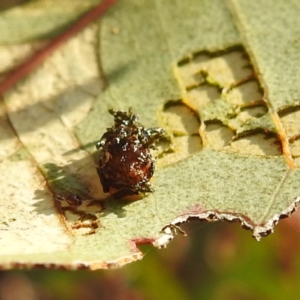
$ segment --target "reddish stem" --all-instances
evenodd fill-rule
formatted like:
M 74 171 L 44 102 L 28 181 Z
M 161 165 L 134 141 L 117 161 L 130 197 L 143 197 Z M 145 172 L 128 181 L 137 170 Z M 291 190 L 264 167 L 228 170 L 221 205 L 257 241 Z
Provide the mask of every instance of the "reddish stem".
M 82 17 L 73 25 L 63 33 L 59 36 L 55 38 L 47 44 L 47 46 L 33 55 L 33 56 L 22 64 L 14 71 L 3 80 L 0 84 L 0 96 L 14 86 L 18 81 L 22 79 L 26 76 L 36 68 L 52 53 L 61 45 L 69 39 L 85 28 L 87 25 L 103 15 L 109 7 L 113 5 L 117 0 L 104 0 L 98 5 L 92 9 Z

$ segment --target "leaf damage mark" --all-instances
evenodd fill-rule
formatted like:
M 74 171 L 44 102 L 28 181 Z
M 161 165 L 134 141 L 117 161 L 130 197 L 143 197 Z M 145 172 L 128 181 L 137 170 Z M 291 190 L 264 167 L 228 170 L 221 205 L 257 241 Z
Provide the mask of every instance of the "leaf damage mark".
M 170 138 L 170 141 L 166 141 L 162 140 L 158 145 L 156 153 L 159 159 L 158 158 L 157 164 L 161 166 L 176 162 L 202 150 L 202 139 L 199 133 L 200 121 L 199 116 L 196 111 L 195 111 L 188 106 L 181 100 L 170 100 L 165 103 L 160 116 L 161 120 L 165 127 Z
M 190 55 L 178 62 L 176 72 L 179 85 L 183 91 L 183 102 L 197 112 L 201 121 L 199 128 L 199 133 L 202 138 L 203 143 L 203 147 L 211 147 L 218 150 L 233 151 L 243 154 L 258 155 L 277 155 L 284 154 L 290 167 L 292 166 L 290 151 L 286 146 L 286 135 L 277 121 L 277 114 L 272 110 L 272 106 L 266 98 L 265 92 L 261 85 L 252 65 L 249 57 L 243 46 L 238 45 L 219 51 L 201 51 Z M 222 137 L 217 138 L 223 131 L 215 131 L 212 137 L 206 127 L 213 122 L 219 122 L 233 132 L 230 142 L 222 143 Z M 265 142 L 263 146 L 259 150 L 255 145 L 257 137 L 261 144 L 263 139 L 255 136 L 259 131 L 273 135 L 281 147 Z M 239 137 L 243 137 L 244 141 L 237 143 L 233 143 Z
M 289 217 L 297 208 L 300 202 L 300 197 L 297 197 L 293 203 L 286 209 L 280 213 L 275 215 L 271 218 L 264 224 L 255 224 L 246 216 L 239 214 L 231 213 L 227 213 L 212 211 L 205 211 L 198 205 L 191 208 L 191 209 L 175 219 L 170 223 L 163 228 L 164 235 L 163 235 L 152 244 L 156 247 L 161 248 L 165 247 L 174 237 L 176 231 L 172 230 L 173 227 L 179 228 L 180 225 L 191 220 L 196 220 L 210 222 L 222 221 L 233 222 L 239 222 L 243 228 L 252 231 L 252 236 L 258 241 L 263 237 L 265 237 L 273 232 L 274 226 L 278 224 L 279 220 L 285 218 Z
M 95 171 L 88 158 L 83 158 L 82 160 L 74 161 L 65 166 L 61 167 L 53 163 L 47 163 L 43 165 L 42 171 L 45 176 L 47 187 L 51 190 L 57 210 L 62 217 L 64 225 L 71 234 L 80 235 L 85 235 L 94 234 L 96 229 L 102 225 L 100 225 L 99 216 L 104 208 L 103 201 L 97 200 L 94 197 L 92 189 L 92 184 L 88 179 L 93 177 L 90 173 Z M 37 199 L 41 196 L 41 191 L 36 191 Z M 104 197 L 100 197 L 102 200 Z
M 256 178 L 257 183 L 284 168 L 276 168 L 280 163 L 275 150 L 279 140 L 284 141 L 288 126 L 278 134 L 278 125 L 272 116 L 273 112 L 257 77 L 247 54 L 242 45 L 220 51 L 203 51 L 190 55 L 188 59 L 181 60 L 176 67 L 182 95 L 173 96 L 183 99 L 178 101 L 170 101 L 165 104 L 160 115 L 168 127 L 172 140 L 172 145 L 166 141 L 167 146 L 172 149 L 168 153 L 158 154 L 160 165 L 166 165 L 199 155 L 199 160 L 185 171 L 190 170 L 185 185 L 181 185 L 186 165 L 168 174 L 162 179 L 157 199 L 156 211 L 152 206 L 151 221 L 160 210 L 166 213 L 165 219 L 161 216 L 159 226 L 155 227 L 147 218 L 151 206 L 138 210 L 145 202 L 150 205 L 154 202 L 150 197 L 138 203 L 136 207 L 129 205 L 122 211 L 119 203 L 109 211 L 102 212 L 103 208 L 95 199 L 99 199 L 92 183 L 97 177 L 86 171 L 85 167 L 94 170 L 92 159 L 82 160 L 74 155 L 83 154 L 70 129 L 77 123 L 77 116 L 72 122 L 64 118 L 60 118 L 51 134 L 48 149 L 37 150 L 41 144 L 31 148 L 33 140 L 39 141 L 50 133 L 48 125 L 52 126 L 58 115 L 68 113 L 70 107 L 80 107 L 85 102 L 85 95 L 75 103 L 68 100 L 76 94 L 77 88 L 59 96 L 65 98 L 70 105 L 57 110 L 59 100 L 39 93 L 34 103 L 24 106 L 12 105 L 10 114 L 15 123 L 30 112 L 35 110 L 38 123 L 32 122 L 31 126 L 24 127 L 21 122 L 17 127 L 22 136 L 25 145 L 31 150 L 39 166 L 54 162 L 52 172 L 47 173 L 48 185 L 56 199 L 55 203 L 64 219 L 64 226 L 69 227 L 74 237 L 72 242 L 80 240 L 96 242 L 96 247 L 99 238 L 106 229 L 110 246 L 116 245 L 112 242 L 112 230 L 116 228 L 117 244 L 123 237 L 129 248 L 125 254 L 118 253 L 114 256 L 107 250 L 106 263 L 96 259 L 102 258 L 97 247 L 95 254 L 88 253 L 95 260 L 88 262 L 83 259 L 61 265 L 59 256 L 58 263 L 45 263 L 18 264 L 13 262 L 10 266 L 22 267 L 83 269 L 114 268 L 142 258 L 143 254 L 137 249 L 138 245 L 152 244 L 163 248 L 180 230 L 180 224 L 195 219 L 209 222 L 221 220 L 232 222 L 240 222 L 243 227 L 253 231 L 253 236 L 258 239 L 272 232 L 279 219 L 289 216 L 296 208 L 299 202 L 299 197 L 289 206 L 295 196 L 290 197 L 279 209 L 269 210 L 267 201 L 261 206 L 269 212 L 262 224 L 252 222 L 244 205 L 238 207 L 237 203 L 246 193 L 245 200 L 253 200 L 253 215 L 256 211 L 256 205 L 261 203 L 260 195 L 253 197 L 253 190 L 247 185 L 252 178 L 248 176 L 241 177 L 239 173 L 255 155 L 259 156 L 256 166 L 245 168 L 248 173 L 254 174 L 259 166 L 269 171 Z M 258 155 L 252 149 L 257 145 L 261 145 L 262 140 L 269 141 L 274 152 L 264 150 Z M 222 184 L 227 191 L 227 201 L 223 207 L 215 200 L 219 198 L 218 189 Z M 62 134 L 61 122 L 65 128 L 67 135 L 73 138 L 67 141 L 62 137 L 62 143 L 53 141 L 58 132 Z M 150 227 L 142 233 L 131 233 L 140 226 L 129 226 L 136 224 L 141 225 L 145 218 Z M 288 135 L 289 147 L 296 146 L 300 131 Z M 224 160 L 217 156 L 232 151 L 237 144 L 243 155 L 230 153 Z M 273 186 L 269 184 L 271 197 L 281 200 L 277 195 L 281 185 L 275 187 L 273 195 Z M 217 140 L 208 135 L 215 130 L 221 137 L 221 143 L 216 148 Z M 82 257 L 77 247 L 71 248 L 73 257 Z M 33 136 L 35 127 L 47 128 L 38 135 Z M 128 225 L 128 232 L 117 232 L 124 224 Z M 180 177 L 177 191 L 172 194 L 175 189 L 176 176 Z M 190 204 L 200 202 L 204 205 L 195 205 L 181 213 Z M 273 165 L 264 164 L 266 160 L 276 160 Z M 202 155 L 208 149 L 219 150 L 214 152 Z M 211 181 L 203 179 L 210 171 Z M 23 102 L 21 95 L 26 93 L 22 92 L 15 97 Z M 159 239 L 152 238 L 159 235 L 160 227 L 163 233 Z M 204 209 L 206 200 L 213 204 Z M 295 159 L 299 149 L 291 153 Z M 66 157 L 63 153 L 70 149 L 80 149 L 69 151 Z M 96 232 L 92 237 L 81 237 Z M 279 115 L 281 122 L 287 116 Z M 101 222 L 110 225 L 101 228 Z M 248 147 L 239 142 L 249 142 Z M 175 205 L 179 202 L 184 203 L 181 207 Z M 272 214 L 288 207 L 279 214 Z M 191 192 L 195 186 L 194 194 L 192 199 Z M 126 30 L 122 28 L 120 38 Z M 235 197 L 230 198 L 231 193 L 235 192 Z M 283 151 L 286 157 L 289 149 Z M 41 111 L 45 116 L 40 119 Z M 161 203 L 164 196 L 167 201 Z M 32 134 L 32 139 L 25 139 Z M 197 168 L 204 171 L 197 173 Z M 204 196 L 199 200 L 199 193 Z M 174 221 L 163 227 L 170 220 Z M 54 114 L 45 115 L 48 111 Z M 289 126 L 289 120 L 284 124 Z M 215 194 L 210 192 L 217 189 Z M 116 221 L 120 222 L 117 228 Z M 169 100 L 172 96 L 164 98 Z M 35 83 L 38 87 L 43 86 Z M 220 208 L 218 212 L 215 207 Z

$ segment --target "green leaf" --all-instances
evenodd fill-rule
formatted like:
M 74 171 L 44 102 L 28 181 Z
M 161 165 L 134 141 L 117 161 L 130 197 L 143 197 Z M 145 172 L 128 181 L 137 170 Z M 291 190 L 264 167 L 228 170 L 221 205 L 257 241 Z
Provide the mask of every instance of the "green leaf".
M 96 0 L 87 0 L 83 1 L 77 0 L 69 1 L 71 0 L 61 0 L 59 3 L 54 0 L 31 0 L 21 6 L 17 6 L 0 13 L 0 33 L 1 31 L 0 44 L 6 44 L 19 43 L 29 41 L 38 38 L 48 38 L 58 33 L 59 32 L 85 12 L 100 2 Z
M 296 105 L 299 105 L 300 91 L 296 84 L 300 79 L 300 70 L 296 67 L 299 60 L 300 43 L 299 42 L 299 18 L 297 17 L 300 7 L 299 3 L 294 1 L 278 1 L 275 6 L 273 1 L 268 0 L 263 3 L 254 2 L 250 3 L 244 0 L 230 0 L 232 11 L 242 34 L 245 44 L 254 63 L 260 79 L 260 82 L 264 89 L 266 94 L 266 98 L 270 101 L 270 105 L 277 113 L 286 108 L 290 108 Z
M 232 1 L 231 9 L 238 26 L 238 31 L 226 5 L 220 0 L 168 2 L 123 0 L 117 3 L 102 20 L 98 37 L 98 23 L 90 27 L 68 43 L 47 60 L 45 64 L 4 97 L 1 137 L 2 159 L 0 164 L 3 208 L 1 230 L 3 237 L 0 242 L 2 268 L 39 266 L 71 269 L 88 268 L 92 269 L 118 267 L 143 257 L 136 245 L 149 243 L 162 248 L 173 238 L 181 223 L 193 218 L 210 221 L 224 220 L 240 222 L 258 240 L 272 231 L 279 219 L 292 213 L 300 200 L 299 143 L 299 135 L 297 86 L 289 84 L 290 73 L 299 74 L 297 57 L 292 56 L 287 72 L 260 49 L 279 41 L 288 28 L 277 23 L 280 29 L 272 31 L 270 40 L 259 38 L 260 31 L 270 31 L 268 22 L 276 24 L 280 10 L 270 8 L 255 22 L 257 5 L 239 1 Z M 97 156 L 95 143 L 113 122 L 107 108 L 127 110 L 130 106 L 140 116 L 140 120 L 146 127 L 159 126 L 166 128 L 168 140 L 161 142 L 154 155 L 158 156 L 155 174 L 152 181 L 155 191 L 138 201 L 122 201 L 108 198 L 103 209 L 101 201 L 109 196 L 103 193 L 96 171 Z M 2 67 L 9 69 L 28 45 L 0 47 L 0 55 L 12 63 Z M 287 55 L 283 46 L 272 48 L 275 58 Z M 105 77 L 106 87 L 101 93 L 101 75 Z M 277 78 L 281 79 L 283 87 L 273 85 Z M 270 5 L 267 1 L 260 4 L 260 8 Z M 286 12 L 293 13 L 292 8 L 285 6 Z M 29 13 L 25 6 L 20 12 Z M 101 68 L 97 57 L 101 57 Z

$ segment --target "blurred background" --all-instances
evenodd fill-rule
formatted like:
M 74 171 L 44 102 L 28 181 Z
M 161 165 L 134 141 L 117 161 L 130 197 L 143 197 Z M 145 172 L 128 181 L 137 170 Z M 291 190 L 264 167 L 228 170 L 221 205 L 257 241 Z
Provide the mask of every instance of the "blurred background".
M 83 299 L 87 300 L 106 299 L 126 300 L 159 299 L 214 299 L 219 300 L 298 299 L 300 291 L 300 258 L 299 254 L 300 244 L 299 238 L 300 222 L 300 213 L 296 213 L 290 218 L 282 220 L 275 228 L 275 233 L 263 238 L 259 243 L 251 237 L 251 232 L 242 229 L 240 225 L 225 222 L 209 223 L 194 221 L 181 226 L 188 233 L 187 237 L 180 234 L 170 243 L 166 249 L 156 249 L 150 246 L 139 247 L 145 256 L 143 260 L 127 265 L 121 269 L 93 271 L 59 271 L 43 270 L 21 271 L 0 271 L 0 300 L 26 300 Z

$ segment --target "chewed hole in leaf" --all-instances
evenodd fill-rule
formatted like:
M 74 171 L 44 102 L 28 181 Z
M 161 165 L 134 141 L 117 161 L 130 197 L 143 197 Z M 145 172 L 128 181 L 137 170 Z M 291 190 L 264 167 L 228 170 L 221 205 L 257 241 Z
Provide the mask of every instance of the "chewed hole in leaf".
M 200 110 L 201 108 L 210 102 L 214 101 L 220 98 L 221 96 L 221 92 L 219 88 L 208 84 L 204 84 L 199 86 L 188 91 L 188 100 L 190 105 L 195 108 Z
M 294 161 L 294 165 L 299 168 L 300 164 L 300 123 L 299 119 L 300 115 L 300 109 L 299 105 L 295 105 L 297 106 L 290 107 L 282 110 L 278 112 L 279 117 L 283 127 L 289 143 L 290 152 L 292 157 Z
M 252 231 L 257 239 L 271 231 L 281 214 L 287 215 L 299 194 L 299 170 L 289 168 L 282 156 L 268 157 L 266 150 L 263 155 L 240 155 L 244 148 L 251 154 L 257 145 L 250 139 L 259 136 L 263 142 L 277 141 L 277 135 L 269 135 L 270 127 L 266 122 L 275 123 L 268 106 L 273 104 L 259 89 L 259 85 L 247 54 L 241 46 L 225 49 L 228 44 L 239 43 L 240 37 L 226 8 L 210 0 L 186 9 L 185 1 L 170 2 L 170 6 L 157 2 L 123 1 L 115 6 L 96 31 L 95 39 L 79 40 L 74 46 L 74 53 L 84 53 L 81 58 L 66 49 L 54 60 L 50 57 L 40 70 L 26 79 L 14 90 L 3 97 L 20 143 L 33 155 L 25 166 L 15 161 L 2 165 L 3 185 L 7 194 L 3 202 L 3 221 L 12 229 L 17 227 L 30 229 L 11 231 L 12 240 L 2 238 L 2 266 L 6 268 L 40 266 L 72 269 L 117 267 L 142 257 L 135 244 L 153 243 L 165 234 L 160 231 L 186 212 L 186 216 L 177 222 L 184 222 L 190 217 L 210 221 L 224 220 L 237 221 Z M 169 135 L 160 142 L 166 149 L 157 160 L 157 166 L 165 160 L 164 168 L 156 168 L 152 183 L 155 191 L 137 201 L 124 204 L 109 198 L 105 210 L 94 204 L 90 197 L 101 194 L 101 185 L 95 169 L 97 161 L 81 159 L 95 151 L 95 143 L 111 123 L 111 116 L 107 116 L 107 107 L 120 108 L 125 109 L 131 106 L 141 117 L 141 124 L 164 127 Z M 53 172 L 43 172 L 45 179 L 31 180 L 46 163 L 54 164 Z M 95 82 L 100 82 L 104 76 L 107 80 L 107 88 L 98 95 L 96 85 L 85 84 L 95 77 Z M 257 57 L 251 44 L 247 43 L 258 71 L 263 57 Z M 178 108 L 173 104 L 160 109 L 168 99 L 183 99 Z M 45 195 L 39 192 L 39 202 L 30 197 L 36 189 L 47 190 L 48 200 Z M 85 91 L 95 103 L 91 106 L 81 106 L 85 99 Z M 293 137 L 289 145 L 294 148 L 296 160 L 298 139 Z M 54 209 L 36 208 L 41 203 L 47 203 L 49 207 L 58 206 L 58 214 Z M 246 148 L 242 143 L 235 153 L 229 150 L 242 141 L 250 143 Z M 59 192 L 64 197 L 56 203 L 51 200 Z M 29 235 L 27 244 L 17 242 L 20 237 L 25 237 Z M 177 64 L 173 59 L 179 55 L 187 57 Z M 80 145 L 91 145 L 84 154 Z M 210 49 L 193 54 L 184 51 Z M 50 213 L 59 220 L 49 222 Z M 23 119 L 29 120 L 32 125 L 24 126 Z M 90 66 L 84 58 L 93 59 Z M 74 128 L 78 121 L 84 119 L 83 123 Z M 63 236 L 70 229 L 70 238 Z M 90 75 L 80 78 L 85 71 Z M 82 99 L 76 99 L 79 90 Z M 34 129 L 43 129 L 39 135 Z M 18 220 L 10 223 L 6 218 Z M 7 231 L 5 226 L 2 230 L 4 236 Z M 267 72 L 260 72 L 263 79 Z M 47 137 L 47 144 L 40 136 Z M 55 171 L 56 166 L 65 169 Z M 277 77 L 284 79 L 282 72 Z M 82 111 L 79 117 L 74 112 Z M 272 58 L 280 57 L 277 52 Z M 26 223 L 33 215 L 32 222 Z M 31 109 L 20 110 L 24 106 Z M 94 233 L 94 236 L 81 236 Z M 48 241 L 40 240 L 45 236 Z M 90 44 L 89 51 L 84 51 Z M 78 192 L 80 197 L 73 197 Z
M 218 57 L 213 58 L 206 66 L 206 70 L 209 74 L 213 81 L 218 83 L 221 86 L 228 88 L 239 83 L 252 76 L 253 74 L 252 68 L 248 68 L 249 62 L 245 57 L 245 53 L 238 51 L 233 51 Z
M 171 136 L 171 144 L 168 145 L 172 151 L 167 151 L 168 153 L 160 158 L 157 164 L 162 165 L 178 161 L 188 156 L 201 150 L 202 148 L 202 141 L 199 133 L 200 121 L 198 115 L 190 108 L 186 105 L 180 100 L 178 101 L 170 101 L 165 104 L 163 112 L 161 114 L 162 121 L 165 127 Z M 162 146 L 161 142 L 158 147 Z M 164 147 L 166 151 L 166 147 L 164 146 Z
M 297 136 L 300 136 L 300 107 L 296 106 L 298 107 L 293 107 L 285 110 L 281 112 L 279 112 L 279 116 L 281 117 L 281 121 L 285 130 L 286 134 L 288 138 L 293 139 L 297 138 Z
M 257 118 L 259 118 L 266 114 L 268 112 L 268 108 L 264 105 L 257 105 L 259 106 L 246 107 L 242 108 L 241 111 L 246 114 L 250 117 Z
M 291 144 L 291 152 L 293 156 L 293 157 L 297 158 L 300 157 L 300 139 L 298 139 L 294 141 Z
M 42 166 L 42 170 L 46 175 L 48 179 L 47 183 L 53 194 L 56 206 L 63 218 L 66 226 L 74 235 L 89 234 L 93 233 L 96 228 L 95 223 L 103 209 L 102 202 L 98 199 L 104 199 L 105 197 L 101 189 L 101 185 L 98 179 L 95 175 L 96 170 L 91 159 L 86 157 L 80 160 L 70 162 L 64 166 L 59 166 L 53 163 L 47 163 Z M 40 191 L 36 191 L 37 196 L 41 195 Z M 92 221 L 86 221 L 92 219 Z
M 294 163 L 296 167 L 299 167 L 300 165 L 300 134 L 298 134 L 289 139 L 289 143 L 291 151 L 291 154 L 294 160 Z
M 200 126 L 200 135 L 204 137 L 203 145 L 211 148 L 220 150 L 222 149 L 250 155 L 277 155 L 281 154 L 281 145 L 275 133 L 277 129 L 267 103 L 264 98 L 264 92 L 252 66 L 248 55 L 242 46 L 236 46 L 223 51 L 210 52 L 206 51 L 196 53 L 178 64 L 178 71 L 180 84 L 185 86 L 186 93 L 184 98 L 184 102 L 198 112 L 203 126 Z M 196 81 L 195 75 L 199 75 Z
M 205 77 L 203 73 L 199 72 L 199 69 L 201 65 L 200 63 L 197 64 L 192 61 L 190 62 L 192 63 L 186 64 L 180 67 L 180 75 L 183 82 L 183 85 L 188 89 L 192 89 L 192 88 L 197 86 L 203 82 L 205 81 Z M 204 58 L 203 60 L 203 65 L 206 60 Z
M 74 235 L 80 235 L 93 234 L 95 231 L 99 226 L 99 215 L 103 208 L 99 209 L 91 210 L 88 212 L 84 210 L 84 207 L 78 208 L 70 207 L 66 207 L 62 209 L 62 211 L 65 219 L 67 223 L 66 225 Z
M 205 132 L 205 136 L 207 144 L 214 148 L 214 149 L 219 150 L 228 145 L 229 143 L 232 139 L 234 135 L 234 133 L 231 129 L 220 122 L 215 121 L 217 122 L 210 122 L 206 125 Z
M 174 135 L 189 135 L 198 134 L 199 130 L 200 122 L 199 118 L 195 112 L 181 101 L 171 101 L 165 104 L 164 108 L 163 117 L 164 122 L 167 127 L 171 129 Z
M 267 134 L 260 131 L 249 132 L 244 134 L 237 139 L 232 142 L 228 148 L 228 150 L 243 154 L 253 155 L 272 156 L 278 155 L 282 154 L 281 148 L 281 144 L 278 138 L 273 134 Z
M 242 106 L 247 105 L 261 101 L 262 101 L 263 94 L 261 90 L 257 81 L 255 80 L 249 80 L 251 81 L 244 82 L 244 83 L 233 88 L 227 93 L 226 97 L 230 103 Z
M 191 58 L 186 58 L 178 62 L 179 73 L 181 77 L 180 79 L 182 83 L 188 90 L 204 82 L 208 82 L 213 85 L 219 86 L 228 89 L 233 86 L 240 84 L 248 80 L 253 79 L 254 73 L 247 54 L 241 46 L 236 46 L 223 51 L 211 52 L 205 51 L 194 54 Z

